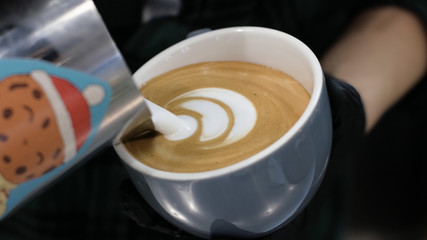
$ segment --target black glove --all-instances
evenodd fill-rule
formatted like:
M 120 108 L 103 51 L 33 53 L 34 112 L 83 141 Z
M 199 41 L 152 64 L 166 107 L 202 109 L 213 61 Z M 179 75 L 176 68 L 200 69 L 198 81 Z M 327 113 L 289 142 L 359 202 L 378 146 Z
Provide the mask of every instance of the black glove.
M 341 239 L 339 228 L 342 227 L 343 217 L 342 213 L 347 180 L 345 170 L 347 166 L 346 156 L 356 150 L 364 135 L 365 123 L 365 114 L 363 105 L 358 92 L 350 85 L 337 79 L 330 75 L 325 74 L 326 85 L 330 102 L 333 126 L 333 134 L 331 154 L 323 181 L 316 194 L 305 209 L 305 219 L 302 233 L 298 239 L 305 239 L 328 240 Z
M 328 74 L 325 74 L 326 85 L 328 92 L 332 114 L 333 130 L 333 142 L 332 146 L 331 159 L 341 159 L 353 149 L 358 143 L 364 135 L 365 123 L 365 111 L 358 92 L 351 85 L 341 81 Z
M 147 239 L 181 239 L 185 240 L 200 239 L 183 231 L 171 224 L 161 217 L 158 213 L 154 211 L 139 193 L 129 178 L 122 181 L 119 187 L 122 208 L 126 215 L 136 222 L 138 225 L 147 230 L 148 234 L 152 235 L 151 237 L 147 237 Z
M 328 91 L 332 113 L 333 127 L 333 139 L 332 150 L 327 172 L 323 183 L 315 197 L 313 202 L 308 205 L 305 211 L 298 216 L 290 223 L 278 230 L 262 238 L 263 239 L 306 239 L 308 235 L 313 236 L 317 239 L 329 239 L 334 234 L 332 228 L 331 234 L 327 231 L 323 233 L 315 233 L 305 234 L 308 232 L 316 231 L 323 232 L 325 228 L 319 230 L 314 226 L 319 226 L 318 221 L 324 221 L 318 217 L 319 213 L 323 207 L 324 202 L 330 199 L 331 187 L 336 180 L 336 171 L 339 171 L 340 161 L 355 145 L 359 141 L 363 135 L 365 126 L 365 116 L 363 106 L 358 93 L 352 86 L 336 79 L 331 76 L 326 74 L 326 86 Z M 139 225 L 148 230 L 157 237 L 172 239 L 200 239 L 177 228 L 165 220 L 150 207 L 137 191 L 129 179 L 123 181 L 120 187 L 120 191 L 122 203 L 122 207 L 125 213 Z M 214 239 L 226 239 L 219 237 L 213 236 Z M 332 198 L 337 199 L 334 192 Z M 321 237 L 320 235 L 326 236 L 328 237 Z

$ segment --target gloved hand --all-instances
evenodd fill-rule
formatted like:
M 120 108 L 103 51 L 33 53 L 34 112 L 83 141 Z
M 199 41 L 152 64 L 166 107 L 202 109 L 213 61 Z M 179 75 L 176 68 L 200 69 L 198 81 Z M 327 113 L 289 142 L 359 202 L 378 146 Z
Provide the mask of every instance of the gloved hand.
M 333 139 L 331 155 L 331 159 L 339 159 L 344 158 L 347 153 L 357 144 L 364 135 L 365 125 L 365 111 L 361 99 L 357 90 L 350 85 L 326 73 L 325 75 L 326 85 L 330 102 L 333 126 Z
M 129 178 L 122 181 L 119 187 L 122 208 L 126 215 L 136 222 L 138 225 L 147 230 L 151 230 L 148 232 L 154 236 L 146 238 L 150 239 L 180 239 L 185 240 L 200 239 L 183 231 L 168 222 L 164 219 L 156 212 L 149 205 L 139 193 Z
M 331 154 L 323 181 L 316 194 L 305 209 L 304 213 L 305 217 L 303 229 L 301 234 L 298 239 L 332 240 L 337 239 L 343 239 L 340 235 L 339 226 L 342 226 L 342 214 L 345 190 L 346 190 L 346 170 L 347 165 L 346 156 L 356 150 L 364 135 L 365 125 L 365 114 L 363 105 L 358 92 L 351 85 L 339 80 L 328 74 L 325 74 L 326 87 L 327 87 L 331 110 L 333 127 L 333 134 Z
M 331 184 L 337 181 L 336 174 L 345 156 L 355 145 L 360 140 L 364 133 L 365 123 L 365 116 L 363 106 L 358 92 L 350 85 L 325 74 L 326 84 L 330 101 L 333 124 L 333 139 L 332 150 L 327 172 L 323 183 L 319 190 L 320 193 L 313 199 L 315 203 L 310 203 L 304 212 L 297 216 L 293 221 L 282 228 L 261 239 L 306 239 L 308 235 L 303 232 L 318 230 L 314 226 L 318 225 L 319 217 L 313 215 L 318 215 L 325 201 L 328 201 L 328 196 L 331 192 Z M 170 239 L 200 239 L 177 228 L 165 220 L 153 210 L 137 191 L 129 179 L 123 181 L 120 187 L 120 191 L 122 203 L 122 207 L 125 213 L 139 225 L 144 228 L 150 231 L 158 237 Z M 321 239 L 320 235 L 328 235 L 329 238 L 332 233 L 309 234 L 317 239 Z M 221 239 L 214 236 L 213 239 Z

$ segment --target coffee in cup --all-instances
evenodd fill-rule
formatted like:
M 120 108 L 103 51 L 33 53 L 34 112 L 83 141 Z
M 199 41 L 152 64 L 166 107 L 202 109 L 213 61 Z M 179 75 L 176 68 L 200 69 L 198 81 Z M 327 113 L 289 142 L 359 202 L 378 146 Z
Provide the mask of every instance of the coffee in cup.
M 190 137 L 180 140 L 171 140 L 160 134 L 153 135 L 124 143 L 127 150 L 143 164 L 160 170 L 174 172 L 199 172 L 212 170 L 227 166 L 243 160 L 255 154 L 270 145 L 286 133 L 300 117 L 304 111 L 310 99 L 310 95 L 300 83 L 286 73 L 269 67 L 247 62 L 235 61 L 220 61 L 193 64 L 170 71 L 152 79 L 141 87 L 142 94 L 149 100 L 179 116 L 190 117 L 197 121 L 198 128 Z

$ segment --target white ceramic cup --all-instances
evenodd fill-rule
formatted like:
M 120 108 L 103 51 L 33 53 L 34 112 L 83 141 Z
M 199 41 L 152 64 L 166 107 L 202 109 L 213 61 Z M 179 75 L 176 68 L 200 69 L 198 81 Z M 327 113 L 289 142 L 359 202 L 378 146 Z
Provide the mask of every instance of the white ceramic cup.
M 332 129 L 330 108 L 322 70 L 317 58 L 308 47 L 294 37 L 276 30 L 256 27 L 234 27 L 207 32 L 180 42 L 162 52 L 143 65 L 133 76 L 138 87 L 156 76 L 173 69 L 194 63 L 210 61 L 245 61 L 268 66 L 282 71 L 292 76 L 304 86 L 311 95 L 311 99 L 304 113 L 290 130 L 270 146 L 249 158 L 237 163 L 217 170 L 195 173 L 176 173 L 157 170 L 143 164 L 132 157 L 123 145 L 119 142 L 120 136 L 116 139 L 115 148 L 125 165 L 136 187 L 143 197 L 160 215 L 173 224 L 186 231 L 198 236 L 208 238 L 214 236 L 243 237 L 257 237 L 265 235 L 290 222 L 307 204 L 318 189 L 325 171 L 331 147 Z

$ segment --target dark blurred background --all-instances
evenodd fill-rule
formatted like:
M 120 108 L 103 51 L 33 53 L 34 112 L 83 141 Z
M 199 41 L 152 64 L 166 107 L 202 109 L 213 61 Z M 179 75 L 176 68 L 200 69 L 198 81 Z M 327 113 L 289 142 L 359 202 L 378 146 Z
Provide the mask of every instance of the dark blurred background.
M 339 221 L 334 225 L 327 227 L 326 231 L 343 233 L 343 240 L 386 240 L 427 239 L 427 82 L 425 78 L 412 91 L 387 112 L 377 125 L 349 155 L 348 159 L 342 159 L 342 167 L 339 171 L 341 192 L 328 196 L 335 205 L 329 210 L 339 213 Z M 330 5 L 317 5 L 304 8 L 308 15 L 295 15 L 300 7 L 304 5 L 305 1 L 291 1 L 291 6 L 284 6 L 288 14 L 273 16 L 274 8 L 258 8 L 259 1 L 219 1 L 210 8 L 217 10 L 230 3 L 240 4 L 241 8 L 233 10 L 221 11 L 219 15 L 214 15 L 208 11 L 196 11 L 205 8 L 214 1 L 186 1 L 194 3 L 193 14 L 188 12 L 179 18 L 168 17 L 151 21 L 149 25 L 141 25 L 143 1 L 137 0 L 116 1 L 112 0 L 94 0 L 113 38 L 133 71 L 158 52 L 178 41 L 184 39 L 187 33 L 202 27 L 215 28 L 245 24 L 264 26 L 280 29 L 302 38 L 319 56 L 338 37 L 337 33 L 345 27 L 355 12 L 350 10 L 353 6 L 357 10 L 363 1 L 324 1 Z M 75 170 L 61 181 L 20 209 L 13 215 L 0 223 L 0 239 L 156 239 L 165 237 L 143 229 L 122 213 L 118 191 L 120 182 L 128 177 L 112 148 L 109 148 L 95 156 L 85 165 Z M 284 16 L 289 24 L 281 25 L 279 18 Z M 336 22 L 334 26 L 324 25 L 328 21 Z M 250 14 L 251 9 L 257 9 L 257 14 Z M 205 21 L 193 21 L 200 18 Z

